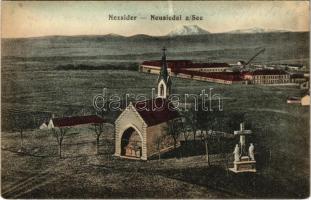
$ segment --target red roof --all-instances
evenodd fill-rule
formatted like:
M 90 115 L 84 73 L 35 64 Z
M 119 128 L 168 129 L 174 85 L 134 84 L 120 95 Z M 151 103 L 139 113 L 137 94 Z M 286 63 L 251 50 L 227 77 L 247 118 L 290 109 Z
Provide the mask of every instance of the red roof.
M 186 68 L 192 65 L 192 62 L 189 60 L 168 60 L 166 61 L 168 68 Z M 161 67 L 162 65 L 162 61 L 160 60 L 155 60 L 151 61 L 145 61 L 141 64 L 144 65 L 148 65 L 157 67 Z
M 174 69 L 189 68 L 212 68 L 225 67 L 229 67 L 229 64 L 225 63 L 192 63 L 192 61 L 188 60 L 167 60 L 167 64 L 168 68 Z M 156 60 L 152 61 L 145 61 L 141 64 L 144 65 L 148 65 L 157 67 L 161 67 L 162 65 L 162 61 L 160 60 Z
M 158 124 L 169 121 L 180 116 L 177 110 L 173 109 L 172 105 L 168 100 L 161 98 L 157 98 L 155 99 L 151 99 L 146 101 L 142 101 L 134 103 L 133 104 L 137 111 L 149 127 L 150 126 L 156 125 Z
M 301 98 L 297 97 L 288 97 L 287 100 L 293 100 L 291 101 L 299 100 L 300 102 Z
M 227 63 L 193 63 L 191 67 L 194 68 L 220 68 L 225 67 L 229 67 L 231 66 Z
M 73 126 L 85 124 L 96 124 L 103 123 L 104 121 L 104 119 L 96 115 L 91 115 L 87 116 L 76 116 L 72 117 L 56 118 L 52 118 L 54 126 L 57 127 Z
M 287 73 L 285 71 L 281 70 L 254 70 L 256 71 L 246 72 L 245 75 L 286 75 Z
M 305 74 L 292 74 L 291 73 L 290 78 L 305 78 L 304 75 Z
M 193 76 L 199 76 L 209 78 L 224 80 L 229 81 L 242 81 L 241 74 L 238 72 L 209 72 L 211 73 L 205 72 L 196 71 L 184 70 L 177 70 L 174 72 L 181 73 Z

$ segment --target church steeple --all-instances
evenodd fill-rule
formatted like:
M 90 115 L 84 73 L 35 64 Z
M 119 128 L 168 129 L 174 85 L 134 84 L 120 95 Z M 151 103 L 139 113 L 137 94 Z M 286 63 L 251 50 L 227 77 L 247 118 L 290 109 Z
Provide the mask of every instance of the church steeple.
M 161 78 L 165 80 L 167 79 L 168 75 L 167 67 L 166 56 L 166 49 L 164 46 L 162 49 L 163 52 L 162 57 L 162 67 L 161 67 L 159 79 Z
M 162 65 L 158 79 L 158 97 L 162 98 L 166 98 L 170 95 L 171 89 L 171 79 L 169 75 L 167 67 L 166 54 L 166 49 L 164 46 L 162 50 L 163 51 L 162 58 Z

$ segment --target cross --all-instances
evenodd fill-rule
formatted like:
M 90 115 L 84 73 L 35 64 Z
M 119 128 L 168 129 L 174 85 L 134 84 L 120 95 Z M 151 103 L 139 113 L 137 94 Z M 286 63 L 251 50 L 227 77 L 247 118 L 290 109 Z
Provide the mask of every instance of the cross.
M 245 130 L 244 123 L 243 121 L 241 124 L 240 122 L 240 130 L 238 131 L 234 131 L 234 135 L 239 135 L 240 137 L 241 153 L 242 157 L 245 152 L 246 154 L 245 145 L 245 135 L 249 135 L 253 132 L 250 130 Z
M 241 124 L 240 122 L 240 130 L 238 131 L 234 131 L 234 135 L 247 135 L 252 133 L 252 131 L 250 130 L 245 130 L 244 123 L 243 121 Z
M 164 47 L 161 49 L 165 52 L 167 49 Z

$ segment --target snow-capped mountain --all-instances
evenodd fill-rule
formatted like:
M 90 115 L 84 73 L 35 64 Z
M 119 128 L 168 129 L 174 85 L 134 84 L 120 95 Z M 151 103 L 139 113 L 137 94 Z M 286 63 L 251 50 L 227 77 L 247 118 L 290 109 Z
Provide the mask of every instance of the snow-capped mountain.
M 240 29 L 227 32 L 225 33 L 260 33 L 275 32 L 290 32 L 286 30 L 274 29 L 262 28 L 258 27 L 254 27 L 252 28 L 244 29 Z
M 167 34 L 170 36 L 177 36 L 181 35 L 179 36 L 188 35 L 200 35 L 209 34 L 210 32 L 206 31 L 208 30 L 203 29 L 196 25 L 184 25 L 180 27 L 179 27 L 172 31 Z

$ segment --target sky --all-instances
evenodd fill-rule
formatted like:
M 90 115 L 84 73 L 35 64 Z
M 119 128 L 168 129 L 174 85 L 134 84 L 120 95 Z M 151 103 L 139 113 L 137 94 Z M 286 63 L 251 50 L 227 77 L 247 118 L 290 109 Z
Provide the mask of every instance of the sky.
M 183 25 L 197 25 L 213 33 L 256 27 L 294 31 L 309 31 L 309 1 L 196 1 L 185 2 L 181 1 L 123 2 L 119 1 L 115 2 L 103 1 L 99 2 L 65 1 L 32 1 L 24 2 L 2 1 L 1 24 L 2 22 L 1 32 L 3 38 L 31 37 L 53 35 L 100 35 L 113 33 L 128 36 L 137 34 L 160 35 L 164 35 L 174 29 Z M 202 16 L 204 20 L 196 21 L 150 21 L 150 15 L 175 15 L 183 15 L 183 18 L 192 15 Z M 137 16 L 137 20 L 133 21 L 122 21 L 108 20 L 108 15 L 125 15 Z

